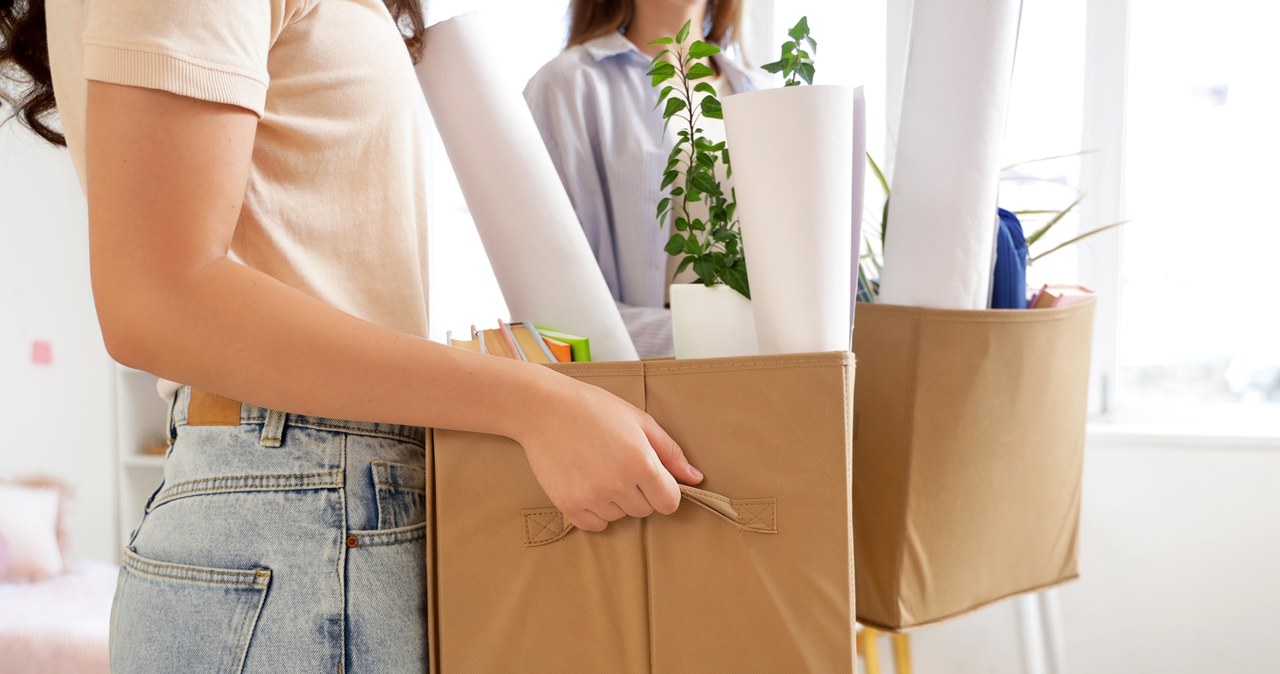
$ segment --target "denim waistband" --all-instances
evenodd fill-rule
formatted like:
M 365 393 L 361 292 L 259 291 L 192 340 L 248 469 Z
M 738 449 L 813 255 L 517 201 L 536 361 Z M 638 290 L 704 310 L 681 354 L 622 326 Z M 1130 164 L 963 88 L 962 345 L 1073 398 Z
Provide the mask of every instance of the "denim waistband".
M 241 402 L 240 415 L 240 424 L 280 424 L 284 427 L 302 427 L 398 440 L 419 444 L 425 444 L 427 429 L 422 427 L 375 422 L 353 421 L 280 412 Z M 175 395 L 170 412 L 170 423 L 172 427 L 187 425 L 191 388 L 183 385 Z

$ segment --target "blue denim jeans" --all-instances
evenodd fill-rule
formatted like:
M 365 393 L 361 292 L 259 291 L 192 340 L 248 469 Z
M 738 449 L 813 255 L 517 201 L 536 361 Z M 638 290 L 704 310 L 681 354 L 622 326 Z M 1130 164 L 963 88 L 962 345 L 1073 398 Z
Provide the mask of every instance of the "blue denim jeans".
M 177 392 L 170 417 L 170 445 L 162 483 L 147 504 L 144 517 L 126 548 L 112 612 L 110 652 L 112 672 L 258 672 L 274 674 L 332 672 L 421 672 L 427 669 L 426 634 L 424 428 L 296 416 L 243 404 L 239 426 L 197 426 L 186 423 L 190 389 Z

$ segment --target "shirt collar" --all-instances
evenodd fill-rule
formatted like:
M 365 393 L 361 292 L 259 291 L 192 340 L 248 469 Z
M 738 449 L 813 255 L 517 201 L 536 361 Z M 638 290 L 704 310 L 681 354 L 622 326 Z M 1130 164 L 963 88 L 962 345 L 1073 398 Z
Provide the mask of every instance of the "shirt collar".
M 643 56 L 639 49 L 619 31 L 615 31 L 588 41 L 584 43 L 584 47 L 591 56 L 597 61 L 628 52 L 634 52 L 639 55 Z
M 649 57 L 645 54 L 618 30 L 582 43 L 584 47 L 596 62 L 616 56 L 630 53 L 648 63 Z M 746 91 L 760 88 L 755 75 L 747 70 L 736 59 L 717 54 L 715 59 L 724 77 L 729 81 L 736 91 Z

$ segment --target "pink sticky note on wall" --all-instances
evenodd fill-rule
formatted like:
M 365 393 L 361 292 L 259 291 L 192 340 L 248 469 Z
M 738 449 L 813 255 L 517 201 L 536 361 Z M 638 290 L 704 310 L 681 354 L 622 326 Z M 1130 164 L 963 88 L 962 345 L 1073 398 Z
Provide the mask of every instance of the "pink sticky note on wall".
M 53 361 L 52 350 L 52 346 L 50 342 L 41 340 L 35 340 L 32 344 L 32 348 L 31 359 L 33 363 L 41 365 L 51 365 Z

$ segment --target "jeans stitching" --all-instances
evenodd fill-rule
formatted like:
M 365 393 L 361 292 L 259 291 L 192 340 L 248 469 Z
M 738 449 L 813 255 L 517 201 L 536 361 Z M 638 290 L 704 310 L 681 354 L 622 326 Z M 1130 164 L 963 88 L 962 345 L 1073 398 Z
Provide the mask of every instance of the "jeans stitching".
M 349 534 L 359 537 L 359 547 L 383 546 L 424 539 L 426 534 L 426 522 L 396 529 L 365 531 L 350 531 Z
M 263 588 L 271 576 L 271 570 L 260 567 L 244 570 L 227 570 L 199 567 L 147 560 L 130 550 L 126 549 L 122 563 L 129 570 L 148 576 L 165 579 L 216 585 L 226 585 L 250 588 Z
M 321 473 L 218 476 L 185 481 L 173 484 L 157 494 L 151 505 L 151 509 L 169 501 L 182 497 L 202 493 L 240 492 L 247 491 L 273 491 L 309 488 L 336 488 L 342 486 L 343 475 L 342 471 L 329 471 Z

